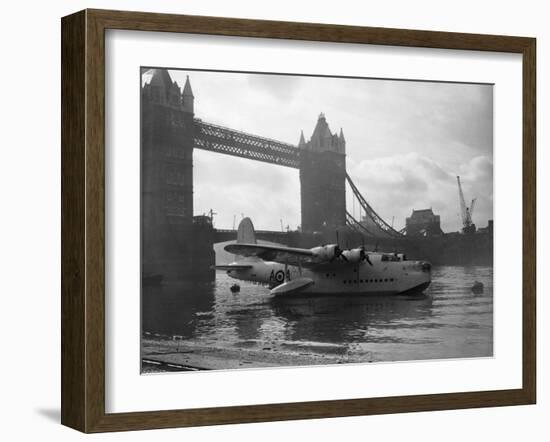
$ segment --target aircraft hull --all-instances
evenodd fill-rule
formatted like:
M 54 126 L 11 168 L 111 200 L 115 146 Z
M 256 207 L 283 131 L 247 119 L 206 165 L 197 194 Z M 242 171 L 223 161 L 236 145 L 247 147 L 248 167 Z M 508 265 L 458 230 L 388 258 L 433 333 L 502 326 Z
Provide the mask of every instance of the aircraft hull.
M 363 262 L 353 266 L 347 265 L 335 265 L 313 271 L 309 269 L 300 269 L 295 266 L 285 266 L 280 263 L 257 261 L 248 269 L 227 270 L 228 275 L 233 278 L 267 284 L 272 288 L 280 286 L 286 282 L 291 282 L 303 278 L 311 279 L 313 283 L 305 286 L 300 290 L 293 290 L 289 292 L 274 290 L 276 296 L 319 295 L 391 295 L 416 292 L 420 292 L 428 287 L 431 281 L 431 266 L 421 261 L 392 261 L 388 262 L 376 261 L 371 264 Z

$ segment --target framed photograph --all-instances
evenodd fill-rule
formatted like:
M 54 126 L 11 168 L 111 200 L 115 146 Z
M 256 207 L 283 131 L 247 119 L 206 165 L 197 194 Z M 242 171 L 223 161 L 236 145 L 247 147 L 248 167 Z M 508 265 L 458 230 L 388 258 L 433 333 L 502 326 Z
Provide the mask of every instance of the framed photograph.
M 85 433 L 528 404 L 536 401 L 535 291 L 536 269 L 535 44 L 534 38 L 97 10 L 87 10 L 62 18 L 62 423 Z

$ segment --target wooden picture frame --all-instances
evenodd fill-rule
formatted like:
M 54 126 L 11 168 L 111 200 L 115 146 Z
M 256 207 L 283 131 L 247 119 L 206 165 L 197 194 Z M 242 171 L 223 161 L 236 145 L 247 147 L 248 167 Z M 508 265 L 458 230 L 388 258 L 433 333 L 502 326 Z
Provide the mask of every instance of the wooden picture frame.
M 62 322 L 62 424 L 86 432 L 97 432 L 333 417 L 528 404 L 535 404 L 536 396 L 536 141 L 536 70 L 536 42 L 533 38 L 332 25 L 98 10 L 85 10 L 62 18 Z M 523 345 L 522 351 L 523 385 L 519 389 L 323 401 L 109 414 L 105 412 L 105 114 L 105 33 L 107 29 L 154 31 L 297 40 L 516 53 L 522 55 L 523 75 Z

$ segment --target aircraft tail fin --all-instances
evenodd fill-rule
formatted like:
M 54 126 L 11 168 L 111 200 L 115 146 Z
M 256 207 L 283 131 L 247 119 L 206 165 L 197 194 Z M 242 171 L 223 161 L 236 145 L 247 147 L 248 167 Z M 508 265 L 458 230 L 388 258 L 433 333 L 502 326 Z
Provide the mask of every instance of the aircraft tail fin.
M 237 243 L 239 244 L 243 243 L 248 244 L 257 244 L 254 227 L 250 218 L 246 217 L 247 218 L 243 218 L 239 224 L 237 234 Z

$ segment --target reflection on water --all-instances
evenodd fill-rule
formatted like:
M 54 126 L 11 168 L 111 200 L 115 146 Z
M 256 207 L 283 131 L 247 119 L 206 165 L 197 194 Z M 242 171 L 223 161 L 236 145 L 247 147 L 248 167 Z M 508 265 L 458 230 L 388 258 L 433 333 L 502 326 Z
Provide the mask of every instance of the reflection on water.
M 351 361 L 382 361 L 491 356 L 493 351 L 493 294 L 492 267 L 435 267 L 433 271 L 432 285 L 422 294 L 412 296 L 374 297 L 361 296 L 341 297 L 273 298 L 267 288 L 242 281 L 240 293 L 233 294 L 228 288 L 235 282 L 220 271 L 214 283 L 144 288 L 142 299 L 142 326 L 144 337 L 162 342 L 176 336 L 184 341 L 221 348 L 266 349 L 299 354 L 344 355 Z M 483 294 L 473 294 L 470 289 L 476 279 L 485 285 Z
M 415 296 L 401 297 L 397 296 L 389 297 L 332 297 L 293 299 L 274 298 L 271 303 L 276 315 L 293 325 L 288 336 L 290 340 L 307 341 L 314 337 L 319 341 L 333 343 L 376 342 L 395 339 L 388 334 L 381 335 L 373 332 L 378 329 L 390 325 L 394 329 L 414 321 L 426 320 L 431 312 L 432 297 L 422 294 Z

